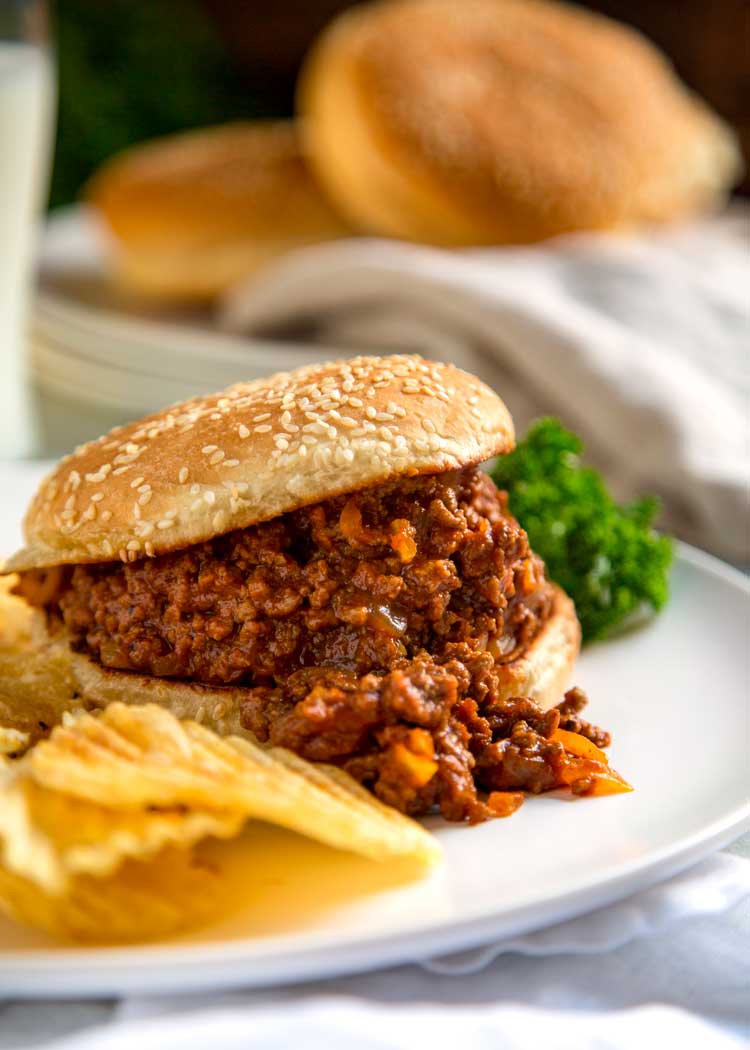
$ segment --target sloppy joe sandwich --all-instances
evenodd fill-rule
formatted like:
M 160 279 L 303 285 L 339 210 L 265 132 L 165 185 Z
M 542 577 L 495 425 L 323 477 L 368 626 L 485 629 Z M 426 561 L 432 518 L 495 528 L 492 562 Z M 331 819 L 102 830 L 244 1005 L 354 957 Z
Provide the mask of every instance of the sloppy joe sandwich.
M 584 794 L 593 786 L 581 765 L 570 767 L 560 740 L 577 734 L 590 758 L 607 737 L 579 719 L 583 699 L 575 690 L 557 707 L 572 673 L 581 635 L 571 601 L 546 578 L 544 566 L 481 463 L 513 449 L 512 419 L 500 398 L 480 381 L 454 367 L 407 356 L 354 358 L 282 373 L 171 407 L 78 448 L 44 480 L 24 519 L 25 545 L 4 567 L 19 574 L 15 591 L 42 613 L 46 633 L 71 652 L 80 704 L 157 703 L 222 733 L 242 733 L 346 770 L 384 801 L 413 816 L 437 807 L 447 819 L 475 821 L 513 809 L 522 797 L 508 794 L 567 785 Z

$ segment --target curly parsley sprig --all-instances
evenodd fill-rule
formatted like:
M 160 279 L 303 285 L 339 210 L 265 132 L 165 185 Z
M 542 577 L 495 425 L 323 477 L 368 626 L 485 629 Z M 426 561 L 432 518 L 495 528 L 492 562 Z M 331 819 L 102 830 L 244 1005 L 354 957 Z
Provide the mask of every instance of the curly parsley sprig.
M 513 452 L 498 459 L 492 474 L 497 485 L 508 492 L 510 510 L 528 533 L 532 548 L 544 559 L 549 574 L 574 600 L 585 642 L 603 638 L 617 626 L 645 610 L 658 611 L 667 601 L 669 568 L 672 560 L 672 540 L 654 531 L 652 523 L 659 510 L 659 501 L 649 496 L 621 506 L 611 496 L 599 472 L 580 463 L 583 442 L 553 417 L 536 422 Z

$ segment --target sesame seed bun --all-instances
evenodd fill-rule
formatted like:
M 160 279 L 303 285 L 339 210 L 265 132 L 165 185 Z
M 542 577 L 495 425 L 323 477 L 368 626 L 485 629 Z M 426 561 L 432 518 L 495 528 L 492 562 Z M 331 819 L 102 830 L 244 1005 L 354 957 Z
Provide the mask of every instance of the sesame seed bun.
M 233 386 L 226 391 L 180 403 L 78 448 L 43 481 L 24 519 L 25 546 L 4 565 L 5 573 L 65 564 L 135 560 L 182 548 L 329 498 L 402 476 L 436 473 L 481 462 L 512 449 L 515 436 L 509 412 L 498 396 L 480 381 L 453 366 L 397 355 L 388 357 L 362 357 L 316 365 Z
M 680 83 L 667 59 L 646 39 L 625 26 L 576 7 L 539 0 L 388 0 L 347 10 L 324 31 L 302 71 L 298 93 L 309 160 L 338 207 L 358 227 L 392 236 L 447 245 L 530 242 L 572 230 L 613 228 L 680 217 L 705 208 L 722 197 L 742 171 L 739 149 L 732 131 Z
M 215 687 L 188 681 L 178 681 L 105 668 L 83 654 L 71 653 L 72 670 L 80 696 L 87 706 L 105 706 L 115 701 L 133 704 L 155 703 L 167 708 L 178 717 L 195 719 L 222 735 L 231 734 L 250 735 L 242 727 L 240 719 L 242 701 L 248 691 L 239 686 Z M 499 667 L 501 699 L 522 696 L 530 697 L 546 710 L 559 703 L 570 684 L 580 645 L 580 630 L 572 601 L 555 586 L 552 611 L 534 641 L 519 659 Z
M 187 132 L 132 147 L 105 163 L 87 186 L 86 198 L 103 219 L 112 236 L 113 258 L 119 282 L 141 295 L 166 300 L 208 300 L 276 256 L 301 246 L 343 236 L 349 231 L 315 181 L 305 161 L 292 122 L 246 122 Z

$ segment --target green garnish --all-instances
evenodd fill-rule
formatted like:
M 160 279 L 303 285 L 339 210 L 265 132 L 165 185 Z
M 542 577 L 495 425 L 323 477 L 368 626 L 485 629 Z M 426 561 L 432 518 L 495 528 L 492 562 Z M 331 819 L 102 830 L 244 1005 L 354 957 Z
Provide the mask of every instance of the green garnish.
M 661 506 L 656 498 L 644 497 L 624 506 L 615 502 L 598 471 L 580 464 L 582 441 L 552 417 L 537 421 L 512 453 L 499 458 L 492 473 L 495 484 L 508 492 L 510 510 L 527 532 L 532 547 L 545 561 L 549 576 L 569 594 L 576 606 L 584 641 L 600 640 L 625 621 L 646 610 L 659 611 L 667 601 L 669 568 L 672 558 L 672 540 L 656 532 L 651 525 Z

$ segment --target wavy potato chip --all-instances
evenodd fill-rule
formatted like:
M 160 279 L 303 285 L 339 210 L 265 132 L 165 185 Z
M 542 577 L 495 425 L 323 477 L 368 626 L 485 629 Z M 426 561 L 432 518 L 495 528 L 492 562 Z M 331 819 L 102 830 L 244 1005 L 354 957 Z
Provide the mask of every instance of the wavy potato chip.
M 189 807 L 232 812 L 280 825 L 332 846 L 379 860 L 404 855 L 427 864 L 437 860 L 441 852 L 438 842 L 416 822 L 380 802 L 340 769 L 307 762 L 280 748 L 267 748 L 236 737 L 221 738 L 193 721 L 181 722 L 157 705 L 132 706 L 114 702 L 98 717 L 86 714 L 69 718 L 31 751 L 26 761 L 39 784 L 115 809 L 135 809 L 148 805 Z
M 2 750 L 2 735 L 14 731 L 25 735 L 27 746 L 46 734 L 51 727 L 59 723 L 64 713 L 81 707 L 83 703 L 72 669 L 71 653 L 66 643 L 49 638 L 41 625 L 41 613 L 31 608 L 25 601 L 10 592 L 17 581 L 17 576 L 0 577 L 0 728 L 0 750 Z
M 183 807 L 117 811 L 40 786 L 23 767 L 7 774 L 0 786 L 0 861 L 5 868 L 28 878 L 49 893 L 63 893 L 69 877 L 84 874 L 102 878 L 111 874 L 128 858 L 146 859 L 168 846 L 190 847 L 207 836 L 227 838 L 236 835 L 244 824 L 244 818 L 239 814 L 187 810 Z
M 30 744 L 30 734 L 17 729 L 0 725 L 0 755 L 16 757 L 23 753 L 27 749 Z
M 0 866 L 0 908 L 12 918 L 67 940 L 96 943 L 153 939 L 172 934 L 209 918 L 216 912 L 223 890 L 222 872 L 213 864 L 207 864 L 193 850 L 167 847 L 147 860 L 126 860 L 111 877 L 104 878 L 88 875 L 77 875 L 69 878 L 64 893 L 53 893 L 41 888 L 37 881 Z
M 104 942 L 162 936 L 205 919 L 228 905 L 228 880 L 200 852 L 207 838 L 227 839 L 237 835 L 250 817 L 296 831 L 325 844 L 380 860 L 399 857 L 425 865 L 440 857 L 440 845 L 417 823 L 381 803 L 338 768 L 311 764 L 282 749 L 265 749 L 241 738 L 222 738 L 194 722 L 181 722 L 157 705 L 133 706 L 115 703 L 97 716 L 85 713 L 70 716 L 19 760 L 0 762 L 0 907 L 13 917 L 68 939 Z
M 184 809 L 116 811 L 42 787 L 31 778 L 26 762 L 17 762 L 0 773 L 0 908 L 16 919 L 68 939 L 94 941 L 141 939 L 170 933 L 204 919 L 217 910 L 222 894 L 220 872 L 202 863 L 191 848 L 208 836 L 227 838 L 238 834 L 245 821 L 239 814 L 191 812 Z

